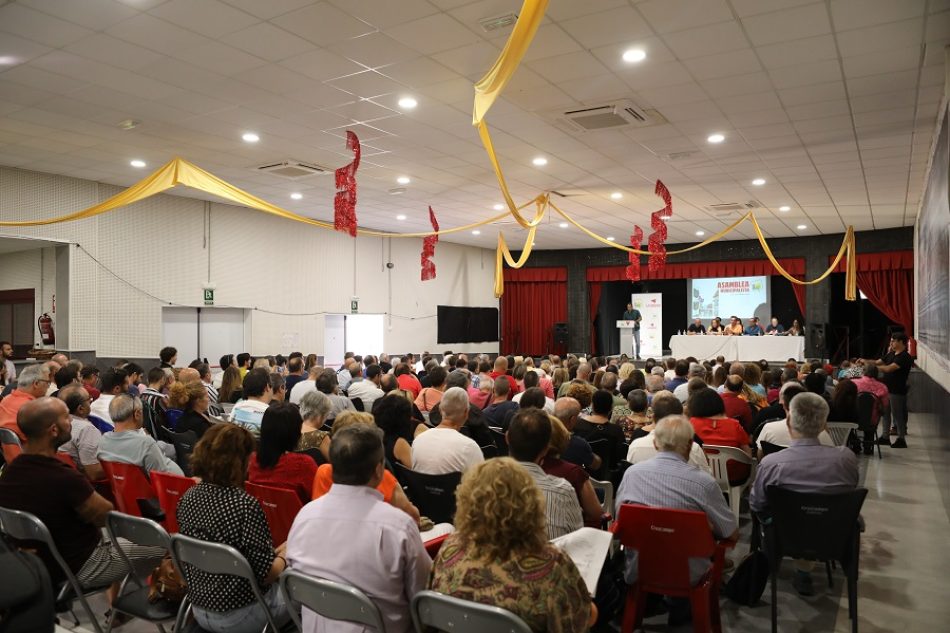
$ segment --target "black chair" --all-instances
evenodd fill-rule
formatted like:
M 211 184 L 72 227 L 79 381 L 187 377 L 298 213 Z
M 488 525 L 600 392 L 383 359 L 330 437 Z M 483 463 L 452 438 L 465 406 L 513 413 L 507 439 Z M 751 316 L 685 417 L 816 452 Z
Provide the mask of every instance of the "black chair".
M 353 397 L 355 398 L 350 398 L 351 401 L 356 410 L 360 412 L 364 412 L 365 408 L 364 404 L 361 398 L 357 397 Z
M 451 473 L 440 475 L 433 475 L 418 473 L 397 462 L 395 466 L 398 480 L 405 483 L 408 497 L 417 507 L 422 515 L 427 517 L 436 523 L 453 523 L 456 508 L 455 491 L 461 481 L 462 473 Z
M 825 562 L 828 570 L 829 586 L 831 582 L 830 561 L 840 561 L 848 582 L 848 601 L 853 633 L 858 632 L 857 591 L 861 527 L 859 521 L 860 511 L 868 492 L 864 487 L 838 494 L 801 493 L 770 485 L 767 490 L 768 518 L 761 522 L 765 527 L 765 551 L 770 563 L 772 604 L 771 621 L 773 633 L 777 631 L 777 574 L 783 557 Z
M 493 444 L 489 445 L 479 447 L 481 448 L 482 453 L 485 460 L 492 458 L 497 457 L 499 452 L 497 446 Z
M 495 445 L 498 449 L 498 456 L 508 456 L 509 451 L 504 431 L 499 427 L 488 426 L 490 431 Z
M 190 457 L 197 442 L 197 437 L 194 431 L 175 432 L 168 429 L 162 428 L 161 431 L 163 438 L 174 446 L 176 454 L 176 461 L 182 470 L 185 477 L 191 477 Z
M 876 407 L 879 412 L 881 408 L 879 400 L 875 395 L 869 392 L 860 392 L 857 397 L 857 411 L 859 428 L 863 433 L 863 446 L 865 454 L 873 454 L 873 445 L 877 446 L 878 459 L 882 459 L 880 444 L 877 443 L 879 422 L 873 423 L 873 414 Z
M 601 438 L 588 441 L 592 451 L 596 455 L 601 459 L 601 466 L 596 471 L 592 469 L 588 469 L 593 476 L 598 479 L 605 479 L 613 467 L 612 460 L 612 452 L 609 440 L 605 438 Z
M 762 441 L 759 445 L 762 450 L 764 455 L 767 455 L 781 451 L 787 447 L 779 445 L 766 441 Z

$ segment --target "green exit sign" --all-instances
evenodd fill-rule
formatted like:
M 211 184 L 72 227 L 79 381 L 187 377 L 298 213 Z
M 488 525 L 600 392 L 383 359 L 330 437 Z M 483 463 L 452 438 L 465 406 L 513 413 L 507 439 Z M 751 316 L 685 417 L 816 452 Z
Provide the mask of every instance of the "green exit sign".
M 214 305 L 214 289 L 204 289 L 204 305 Z

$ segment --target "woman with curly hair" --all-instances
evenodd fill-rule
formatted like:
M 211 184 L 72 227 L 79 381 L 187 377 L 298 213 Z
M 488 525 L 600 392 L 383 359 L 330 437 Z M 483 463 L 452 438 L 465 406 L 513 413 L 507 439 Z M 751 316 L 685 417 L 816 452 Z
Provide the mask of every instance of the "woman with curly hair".
M 447 538 L 434 562 L 429 589 L 463 599 L 504 608 L 519 616 L 533 631 L 570 633 L 587 631 L 596 620 L 597 610 L 577 569 L 569 557 L 547 541 L 545 522 L 545 506 L 543 496 L 529 473 L 512 458 L 495 458 L 468 469 L 456 491 L 457 509 L 454 522 L 456 531 Z

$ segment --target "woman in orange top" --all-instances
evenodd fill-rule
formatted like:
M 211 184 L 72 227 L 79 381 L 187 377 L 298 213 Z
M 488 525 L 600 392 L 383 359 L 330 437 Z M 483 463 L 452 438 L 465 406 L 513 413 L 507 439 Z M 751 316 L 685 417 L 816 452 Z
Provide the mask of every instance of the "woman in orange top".
M 384 470 L 382 480 L 376 489 L 383 495 L 384 501 L 409 514 L 419 524 L 420 514 L 417 508 L 410 502 L 393 474 L 388 470 Z M 372 414 L 363 412 L 345 411 L 336 417 L 331 432 L 331 446 L 332 444 L 332 436 L 341 429 L 353 424 L 365 424 L 376 427 Z M 333 485 L 332 465 L 324 464 L 319 466 L 313 480 L 312 489 L 312 499 L 316 499 L 327 493 Z

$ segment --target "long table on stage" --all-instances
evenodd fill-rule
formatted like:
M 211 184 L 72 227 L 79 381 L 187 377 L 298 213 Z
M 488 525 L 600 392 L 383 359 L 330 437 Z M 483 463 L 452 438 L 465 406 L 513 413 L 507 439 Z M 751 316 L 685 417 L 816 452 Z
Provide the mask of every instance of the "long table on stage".
M 733 336 L 711 335 L 673 335 L 670 340 L 671 355 L 679 360 L 691 356 L 700 359 L 712 359 L 722 355 L 727 361 L 764 359 L 774 361 L 793 358 L 799 361 L 804 361 L 804 337 L 798 336 Z

